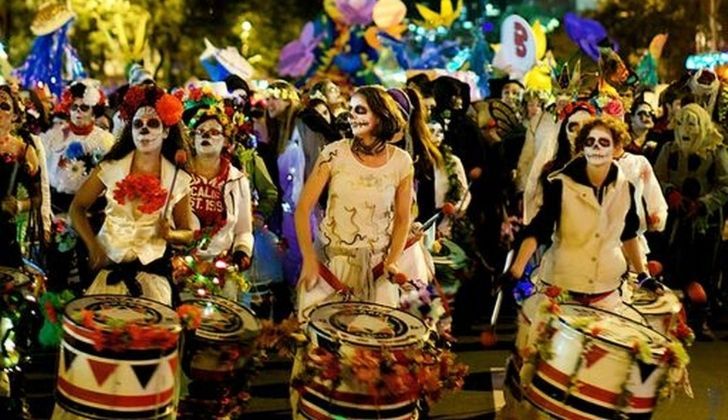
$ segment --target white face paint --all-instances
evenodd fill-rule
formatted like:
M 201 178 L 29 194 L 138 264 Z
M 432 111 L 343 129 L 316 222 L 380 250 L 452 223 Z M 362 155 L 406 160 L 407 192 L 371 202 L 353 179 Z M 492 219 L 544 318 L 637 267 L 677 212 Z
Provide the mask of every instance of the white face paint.
M 578 111 L 573 114 L 565 121 L 567 137 L 572 147 L 575 143 L 576 138 L 584 122 L 592 117 L 590 113 L 586 111 Z
M 352 117 L 350 122 L 353 134 L 358 137 L 362 137 L 370 134 L 374 128 L 376 123 L 376 117 L 371 110 L 364 97 L 360 95 L 355 95 L 350 99 L 350 104 Z
M 223 126 L 216 120 L 212 119 L 204 122 L 198 126 L 194 132 L 194 140 L 195 150 L 198 155 L 205 156 L 215 156 L 219 157 L 225 145 L 226 140 L 223 131 Z
M 161 151 L 163 142 L 169 132 L 163 125 L 156 111 L 153 107 L 141 107 L 136 112 L 132 120 L 132 137 L 137 150 L 142 153 L 151 153 Z
M 676 115 L 675 126 L 675 138 L 679 141 L 687 142 L 696 141 L 700 138 L 701 134 L 699 118 L 695 113 L 687 111 L 685 112 L 681 112 Z
M 80 98 L 75 98 L 70 108 L 70 119 L 73 124 L 78 127 L 87 127 L 94 123 L 94 119 L 92 107 L 83 103 L 83 100 Z
M 504 102 L 516 110 L 520 108 L 523 92 L 523 90 L 518 84 L 514 83 L 508 83 L 502 90 L 501 95 L 503 102 Z
M 589 165 L 596 166 L 601 166 L 610 164 L 615 152 L 614 143 L 611 132 L 605 127 L 601 126 L 597 126 L 592 128 L 584 142 L 584 154 Z
M 441 144 L 444 139 L 444 131 L 442 125 L 438 122 L 429 122 L 428 126 L 432 135 L 433 142 L 437 147 Z
M 634 115 L 631 116 L 631 120 L 632 126 L 636 132 L 642 132 L 651 129 L 654 125 L 652 114 L 652 107 L 646 104 L 641 104 L 636 108 Z

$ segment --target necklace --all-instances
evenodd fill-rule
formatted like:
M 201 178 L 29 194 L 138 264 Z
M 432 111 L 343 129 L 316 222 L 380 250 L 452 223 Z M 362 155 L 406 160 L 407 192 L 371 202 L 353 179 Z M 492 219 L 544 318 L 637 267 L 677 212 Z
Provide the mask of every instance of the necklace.
M 386 147 L 386 142 L 378 141 L 370 145 L 365 145 L 362 140 L 362 139 L 358 137 L 354 137 L 351 149 L 355 154 L 369 156 L 374 156 L 378 155 L 384 151 Z

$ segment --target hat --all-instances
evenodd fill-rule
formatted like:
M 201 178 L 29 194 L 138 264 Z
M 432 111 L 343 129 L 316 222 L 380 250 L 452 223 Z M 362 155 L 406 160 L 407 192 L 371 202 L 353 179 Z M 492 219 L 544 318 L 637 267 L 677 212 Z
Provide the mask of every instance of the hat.
M 412 104 L 408 96 L 405 91 L 399 88 L 391 88 L 387 90 L 387 91 L 390 96 L 394 100 L 403 116 L 408 121 L 412 110 Z

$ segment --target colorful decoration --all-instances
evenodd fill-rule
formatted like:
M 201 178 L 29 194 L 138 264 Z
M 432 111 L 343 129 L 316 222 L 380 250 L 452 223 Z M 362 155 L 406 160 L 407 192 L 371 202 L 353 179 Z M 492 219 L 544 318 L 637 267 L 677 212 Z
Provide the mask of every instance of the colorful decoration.
M 200 56 L 200 61 L 210 77 L 211 81 L 224 81 L 229 75 L 236 75 L 245 80 L 250 80 L 254 74 L 254 69 L 248 60 L 240 54 L 235 47 L 229 46 L 223 49 L 218 48 L 205 38 L 205 49 Z
M 565 14 L 564 19 L 565 29 L 570 39 L 580 47 L 582 51 L 595 61 L 599 61 L 600 55 L 599 47 L 603 42 L 611 45 L 613 49 L 618 50 L 616 45 L 607 39 L 607 34 L 606 30 L 598 21 L 591 19 L 583 18 L 571 12 Z
M 379 0 L 374 6 L 372 12 L 372 17 L 373 21 L 378 28 L 385 30 L 401 23 L 405 18 L 407 11 L 406 5 L 401 0 Z
M 46 292 L 39 298 L 39 303 L 43 313 L 44 321 L 38 337 L 40 344 L 45 347 L 50 347 L 57 348 L 60 344 L 63 333 L 62 326 L 62 321 L 59 316 L 66 304 L 75 298 L 74 294 L 69 290 L 65 290 L 60 293 Z
M 532 68 L 535 63 L 537 56 L 536 40 L 530 25 L 526 20 L 517 15 L 510 15 L 501 23 L 501 44 L 493 60 L 493 66 L 507 72 L 513 78 L 520 79 Z
M 73 319 L 85 327 L 91 330 L 94 348 L 98 351 L 105 350 L 116 352 L 123 352 L 129 349 L 142 350 L 156 348 L 168 350 L 177 346 L 178 338 L 178 333 L 165 327 L 128 322 L 118 319 L 112 319 L 103 328 L 100 324 L 94 321 L 94 312 L 84 309 L 72 315 Z
M 144 214 L 151 214 L 161 209 L 164 205 L 167 198 L 167 192 L 162 186 L 160 180 L 156 176 L 145 174 L 129 174 L 122 180 L 117 182 L 113 194 L 114 199 L 121 205 L 125 205 L 129 201 L 136 201 L 138 211 Z
M 199 296 L 214 295 L 220 295 L 226 283 L 230 281 L 236 283 L 240 292 L 247 292 L 250 288 L 250 284 L 232 262 L 230 257 L 226 254 L 222 254 L 212 261 L 203 260 L 193 252 L 185 256 L 175 256 L 172 260 L 173 277 L 176 282 L 183 284 L 185 288 Z M 215 233 L 211 233 L 208 237 L 199 238 L 191 245 L 190 249 L 198 249 L 205 245 L 204 241 L 209 239 Z
M 53 94 L 60 96 L 62 92 L 64 80 L 73 80 L 86 77 L 86 73 L 76 51 L 70 44 L 68 34 L 74 18 L 73 12 L 64 4 L 59 4 L 48 2 L 41 6 L 31 26 L 31 30 L 37 37 L 23 65 L 16 70 L 15 74 L 24 88 L 31 89 L 43 85 L 48 86 Z
M 454 8 L 451 0 L 441 0 L 439 13 L 434 11 L 422 3 L 418 3 L 415 5 L 418 11 L 424 20 L 422 26 L 428 29 L 436 29 L 440 27 L 450 28 L 453 24 L 461 15 L 463 8 L 463 0 L 458 0 L 457 6 Z
M 369 25 L 372 21 L 372 12 L 377 0 L 336 0 L 335 3 L 339 13 L 340 18 L 340 22 L 346 25 Z
M 298 40 L 293 41 L 285 45 L 281 51 L 278 66 L 278 73 L 283 76 L 298 77 L 305 76 L 313 64 L 315 59 L 314 51 L 319 43 L 322 39 L 322 35 L 315 34 L 315 28 L 313 23 L 309 22 L 303 28 Z
M 298 349 L 307 340 L 304 335 L 296 318 L 289 318 L 278 323 L 268 320 L 261 320 L 261 332 L 256 339 L 255 347 L 260 350 L 270 351 L 274 351 L 281 357 L 290 358 L 294 357 Z

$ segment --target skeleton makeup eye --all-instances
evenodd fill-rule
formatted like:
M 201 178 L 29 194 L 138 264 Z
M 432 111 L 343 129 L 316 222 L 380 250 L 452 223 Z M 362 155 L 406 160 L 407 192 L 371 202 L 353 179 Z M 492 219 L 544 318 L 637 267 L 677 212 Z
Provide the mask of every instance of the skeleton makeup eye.
M 602 147 L 610 147 L 612 143 L 611 139 L 601 137 L 597 139 L 593 137 L 587 137 L 585 141 L 585 147 L 592 147 L 596 144 L 598 144 Z
M 368 109 L 365 107 L 361 105 L 357 105 L 354 109 L 354 113 L 358 114 L 359 115 L 365 115 L 368 113 Z

